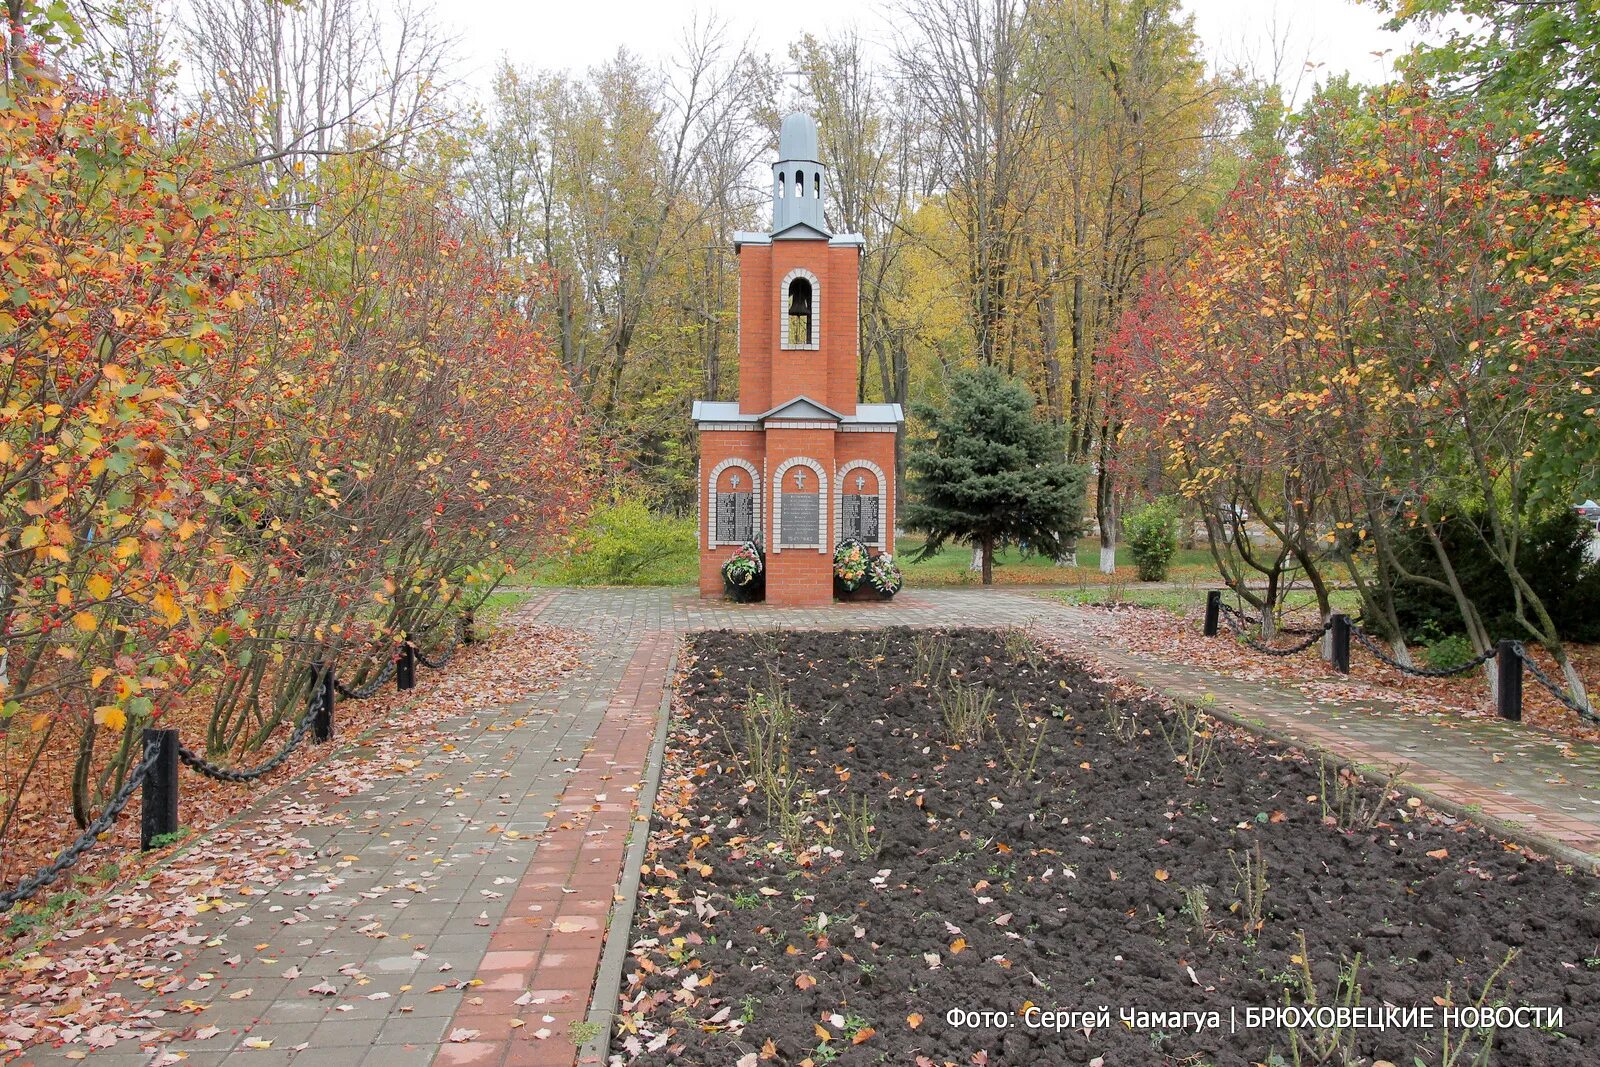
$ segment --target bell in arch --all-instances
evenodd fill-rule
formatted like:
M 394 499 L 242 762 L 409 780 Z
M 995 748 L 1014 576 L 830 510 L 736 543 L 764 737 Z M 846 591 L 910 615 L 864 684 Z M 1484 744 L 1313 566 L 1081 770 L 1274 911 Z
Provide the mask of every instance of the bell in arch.
M 796 278 L 790 283 L 789 294 L 787 343 L 791 345 L 805 345 L 811 342 L 812 292 L 809 282 L 803 278 Z
M 801 285 L 796 285 L 791 288 L 791 297 L 788 315 L 809 318 L 811 311 L 811 297 L 809 286 Z

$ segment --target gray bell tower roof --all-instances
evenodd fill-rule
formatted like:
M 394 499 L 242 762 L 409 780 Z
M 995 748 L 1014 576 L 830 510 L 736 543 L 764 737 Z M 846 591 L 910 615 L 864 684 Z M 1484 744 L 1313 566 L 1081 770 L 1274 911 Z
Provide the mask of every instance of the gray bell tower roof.
M 825 223 L 823 207 L 826 188 L 826 169 L 819 160 L 817 123 L 807 114 L 796 112 L 785 116 L 780 128 L 778 161 L 773 165 L 773 195 L 772 236 L 790 239 L 826 239 L 832 236 Z
M 779 160 L 784 161 L 807 161 L 820 164 L 818 145 L 818 133 L 816 124 L 810 116 L 801 112 L 789 113 L 782 121 L 779 139 Z

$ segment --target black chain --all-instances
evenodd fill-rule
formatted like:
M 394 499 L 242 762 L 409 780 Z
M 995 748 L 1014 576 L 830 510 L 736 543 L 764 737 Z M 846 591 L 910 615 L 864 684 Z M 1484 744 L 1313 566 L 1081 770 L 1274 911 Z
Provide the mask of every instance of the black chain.
M 1521 642 L 1513 641 L 1512 647 L 1534 677 L 1561 703 L 1584 719 L 1590 721 L 1600 721 L 1600 717 L 1592 709 L 1581 704 L 1568 694 L 1567 690 L 1548 676 L 1527 653 Z
M 396 673 L 396 662 L 392 654 L 381 670 L 375 676 L 359 687 L 348 686 L 334 677 L 334 687 L 340 695 L 348 699 L 366 699 L 376 694 Z
M 324 691 L 317 685 L 309 707 L 294 727 L 284 748 L 261 764 L 248 770 L 239 770 L 223 767 L 212 763 L 185 746 L 179 745 L 178 755 L 184 764 L 204 775 L 219 780 L 239 783 L 250 782 L 265 775 L 282 763 L 301 742 L 314 718 L 320 714 Z
M 1349 631 L 1363 647 L 1376 658 L 1385 664 L 1405 674 L 1421 677 L 1441 678 L 1464 674 L 1495 658 L 1496 653 L 1493 649 L 1483 652 L 1464 662 L 1451 667 L 1441 668 L 1422 668 L 1406 665 L 1386 653 L 1373 637 L 1357 627 L 1352 626 Z
M 1331 625 L 1331 621 L 1325 622 L 1321 628 L 1312 632 L 1305 640 L 1294 645 L 1282 648 L 1267 645 L 1248 636 L 1230 616 L 1229 625 L 1240 639 L 1248 646 L 1264 654 L 1283 657 L 1295 654 L 1310 648 L 1320 641 Z M 1243 617 L 1243 612 L 1232 612 Z
M 1223 602 L 1220 607 L 1223 612 L 1230 613 L 1249 625 L 1257 625 L 1261 620 L 1257 617 L 1249 615 L 1240 609 Z M 1320 634 L 1326 632 L 1326 624 L 1320 628 L 1279 626 L 1278 629 L 1280 633 L 1301 635 Z
M 1248 615 L 1242 610 L 1226 603 L 1221 603 L 1220 607 L 1223 612 L 1232 614 L 1248 624 L 1255 625 L 1259 623 L 1260 619 L 1256 617 Z
M 60 853 L 51 863 L 20 882 L 13 889 L 0 893 L 0 915 L 10 910 L 16 905 L 32 897 L 41 889 L 53 883 L 97 843 L 100 836 L 109 829 L 126 806 L 134 791 L 142 782 L 157 758 L 158 750 L 151 748 L 140 762 L 134 766 L 100 814 L 84 831 L 74 843 Z
M 461 642 L 464 632 L 464 621 L 458 617 L 453 627 L 449 643 L 440 657 L 436 660 L 430 659 L 422 653 L 420 647 L 414 647 L 416 659 L 426 667 L 437 670 L 443 668 L 450 662 Z

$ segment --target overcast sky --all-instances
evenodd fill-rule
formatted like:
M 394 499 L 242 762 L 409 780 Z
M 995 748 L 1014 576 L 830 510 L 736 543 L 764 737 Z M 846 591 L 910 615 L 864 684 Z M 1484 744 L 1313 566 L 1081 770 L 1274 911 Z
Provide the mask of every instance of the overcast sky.
M 750 35 L 766 50 L 782 56 L 791 41 L 807 30 L 819 34 L 854 26 L 863 38 L 886 52 L 894 36 L 893 3 L 852 0 L 768 0 L 718 3 L 671 0 L 453 0 L 436 8 L 442 21 L 459 37 L 465 68 L 460 72 L 468 85 L 483 88 L 501 55 L 524 67 L 581 71 L 614 55 L 619 47 L 656 59 L 673 50 L 691 19 L 713 12 L 726 19 L 740 36 Z M 1359 81 L 1380 82 L 1389 75 L 1393 59 L 1409 42 L 1380 28 L 1384 17 L 1371 7 L 1340 0 L 1185 0 L 1210 61 L 1227 65 L 1243 64 L 1266 76 L 1273 70 L 1274 39 L 1283 43 L 1279 80 L 1292 90 L 1308 62 L 1319 65 L 1304 81 L 1304 89 L 1329 72 L 1349 71 Z

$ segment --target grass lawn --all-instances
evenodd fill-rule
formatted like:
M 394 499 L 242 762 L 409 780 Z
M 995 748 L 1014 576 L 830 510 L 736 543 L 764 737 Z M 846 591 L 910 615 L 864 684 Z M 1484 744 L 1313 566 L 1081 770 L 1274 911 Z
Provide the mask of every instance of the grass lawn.
M 1137 582 L 1137 576 L 1131 552 L 1126 546 L 1118 546 L 1116 554 L 1116 575 L 1104 575 L 1098 570 L 1099 544 L 1097 539 L 1085 538 L 1077 543 L 1078 566 L 1059 566 L 1044 557 L 1028 556 L 1013 548 L 997 550 L 993 576 L 997 584 L 1028 584 L 1074 586 L 1101 586 L 1109 584 Z M 982 580 L 978 573 L 970 570 L 971 549 L 963 545 L 947 547 L 936 556 L 922 562 L 910 562 L 925 542 L 920 537 L 908 536 L 899 540 L 897 556 L 905 572 L 908 586 L 953 585 L 977 584 Z M 1200 584 L 1217 582 L 1217 572 L 1208 548 L 1181 549 L 1174 559 L 1167 581 Z
M 1098 540 L 1084 537 L 1077 543 L 1078 566 L 1059 566 L 1039 556 L 1027 556 L 1011 547 L 996 553 L 994 573 L 995 584 L 1061 586 L 1068 603 L 1134 603 L 1182 611 L 1190 601 L 1203 601 L 1205 589 L 1220 587 L 1220 579 L 1208 548 L 1182 549 L 1176 555 L 1165 584 L 1185 586 L 1181 589 L 1149 589 L 1139 582 L 1130 550 L 1124 545 L 1117 548 L 1115 574 L 1105 575 L 1098 570 Z M 594 584 L 637 586 L 692 586 L 698 582 L 698 549 L 691 529 L 688 535 L 671 543 L 670 550 L 638 566 L 629 579 L 599 582 L 573 555 L 558 555 L 530 561 L 506 579 L 503 589 Z M 907 587 L 963 586 L 981 584 L 980 575 L 970 569 L 971 549 L 963 545 L 950 546 L 926 561 L 911 562 L 925 541 L 913 535 L 899 538 L 896 556 L 905 572 Z M 1336 596 L 1335 604 L 1351 610 L 1355 601 Z
M 1197 584 L 1187 589 L 1152 588 L 1135 584 L 1052 590 L 1043 595 L 1073 605 L 1127 605 L 1160 608 L 1180 615 L 1203 607 L 1206 589 L 1213 586 Z M 1297 612 L 1315 614 L 1316 600 L 1313 591 L 1296 589 L 1287 594 L 1280 617 L 1291 616 Z M 1330 596 L 1332 609 L 1354 617 L 1360 610 L 1360 598 L 1354 589 L 1335 589 Z

